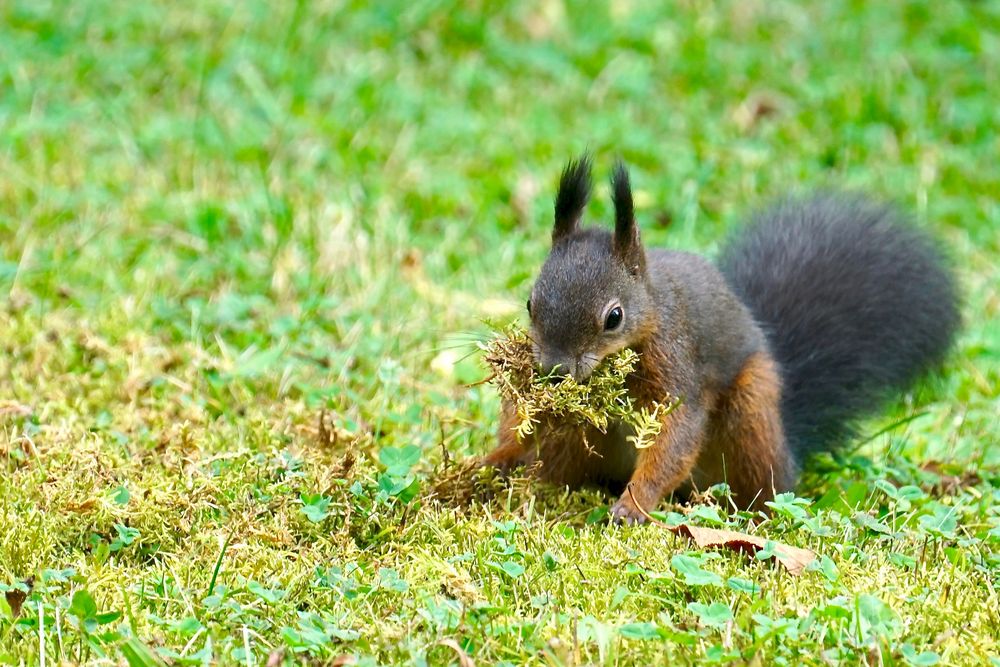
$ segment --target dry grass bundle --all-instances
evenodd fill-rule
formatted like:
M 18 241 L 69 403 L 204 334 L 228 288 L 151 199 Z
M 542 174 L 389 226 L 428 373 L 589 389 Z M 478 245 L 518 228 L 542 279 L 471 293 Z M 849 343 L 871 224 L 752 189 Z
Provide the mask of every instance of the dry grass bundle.
M 626 379 L 635 369 L 640 356 L 633 350 L 625 349 L 605 359 L 585 383 L 568 378 L 556 383 L 539 374 L 534 362 L 531 342 L 523 329 L 513 326 L 503 330 L 498 337 L 483 345 L 484 359 L 492 372 L 489 382 L 497 387 L 502 397 L 512 402 L 519 420 L 516 430 L 521 437 L 531 434 L 541 419 L 548 416 L 558 418 L 560 422 L 594 427 L 604 433 L 611 423 L 624 423 L 636 429 L 631 441 L 638 448 L 649 446 L 659 431 L 662 418 L 679 403 L 671 397 L 650 407 L 638 407 L 627 393 Z
M 465 507 L 476 501 L 486 502 L 495 495 L 502 486 L 502 480 L 495 476 L 491 470 L 482 467 L 478 459 L 471 458 L 452 464 L 446 463 L 443 467 L 435 471 L 434 482 L 430 488 L 430 497 L 438 502 L 448 506 Z

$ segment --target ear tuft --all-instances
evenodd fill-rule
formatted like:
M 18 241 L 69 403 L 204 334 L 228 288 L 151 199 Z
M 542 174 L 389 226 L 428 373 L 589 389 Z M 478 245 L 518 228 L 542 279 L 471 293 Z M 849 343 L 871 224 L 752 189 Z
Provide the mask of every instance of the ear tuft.
M 612 196 L 615 212 L 615 222 L 614 245 L 615 252 L 632 272 L 637 273 L 644 270 L 645 260 L 638 228 L 635 221 L 633 199 L 628 170 L 620 159 L 615 165 L 611 179 Z
M 615 165 L 612 173 L 611 182 L 612 197 L 615 211 L 615 231 L 616 239 L 629 231 L 634 225 L 634 218 L 633 201 L 628 170 L 622 161 L 618 160 Z
M 569 161 L 561 175 L 558 193 L 555 202 L 555 220 L 552 235 L 553 242 L 560 240 L 578 229 L 584 208 L 589 200 L 591 189 L 591 156 L 587 153 L 583 153 L 578 159 Z

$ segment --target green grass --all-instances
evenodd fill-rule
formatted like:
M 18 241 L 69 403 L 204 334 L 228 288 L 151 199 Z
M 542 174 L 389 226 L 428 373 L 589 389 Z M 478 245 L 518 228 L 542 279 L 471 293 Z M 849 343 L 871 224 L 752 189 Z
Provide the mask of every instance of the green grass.
M 1000 143 L 1000 4 L 986 0 L 897 3 L 757 2 L 618 3 L 572 8 L 546 0 L 497 6 L 465 2 L 134 3 L 9 1 L 0 5 L 0 581 L 18 616 L 0 602 L 0 662 L 63 661 L 148 664 L 156 651 L 175 664 L 291 662 L 354 655 L 359 664 L 458 664 L 460 648 L 480 664 L 833 664 L 1000 664 L 1000 418 Z M 798 491 L 755 527 L 719 499 L 695 510 L 688 521 L 745 530 L 817 551 L 821 566 L 794 579 L 770 561 L 699 549 L 659 528 L 606 526 L 607 495 L 515 485 L 468 507 L 434 503 L 434 481 L 491 446 L 498 404 L 475 354 L 485 321 L 519 317 L 534 272 L 546 253 L 554 182 L 564 161 L 587 147 L 604 170 L 621 154 L 631 165 L 646 242 L 712 253 L 723 235 L 769 197 L 822 185 L 860 189 L 894 200 L 947 245 L 965 288 L 965 330 L 946 367 L 865 427 L 878 437 L 815 465 Z M 601 187 L 591 213 L 607 221 L 607 190 Z

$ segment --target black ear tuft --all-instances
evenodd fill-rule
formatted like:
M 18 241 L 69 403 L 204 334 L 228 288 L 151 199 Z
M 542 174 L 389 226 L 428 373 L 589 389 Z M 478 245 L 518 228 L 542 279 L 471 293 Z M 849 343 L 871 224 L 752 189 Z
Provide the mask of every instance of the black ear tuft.
M 612 196 L 615 212 L 615 223 L 614 244 L 615 252 L 626 264 L 631 271 L 638 272 L 644 268 L 644 255 L 641 245 L 638 227 L 635 222 L 633 200 L 628 170 L 623 162 L 619 160 L 614 167 L 611 179 Z
M 615 234 L 616 240 L 629 237 L 634 226 L 634 218 L 633 201 L 628 170 L 620 159 L 615 165 L 611 179 L 612 196 L 615 212 Z
M 552 235 L 553 243 L 576 230 L 579 225 L 583 211 L 589 199 L 591 190 L 591 159 L 588 153 L 583 153 L 578 159 L 570 161 L 563 170 L 555 203 L 555 220 Z

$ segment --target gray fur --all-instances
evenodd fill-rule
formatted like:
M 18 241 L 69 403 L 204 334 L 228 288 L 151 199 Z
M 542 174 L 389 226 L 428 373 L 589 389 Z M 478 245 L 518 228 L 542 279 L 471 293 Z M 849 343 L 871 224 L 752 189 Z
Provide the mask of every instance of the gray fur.
M 602 230 L 589 228 L 579 230 L 554 245 L 540 272 L 531 296 L 532 336 L 540 365 L 546 373 L 558 366 L 561 372 L 571 374 L 578 379 L 585 379 L 606 355 L 638 342 L 644 326 L 648 326 L 648 317 L 655 314 L 655 306 L 646 285 L 645 273 L 635 275 L 614 252 L 612 234 Z M 604 332 L 603 327 L 605 309 L 613 299 L 619 301 L 625 313 L 622 324 L 615 332 Z
M 928 368 L 940 362 L 950 346 L 959 325 L 957 290 L 941 255 L 928 237 L 901 221 L 891 209 L 856 196 L 823 194 L 806 199 L 786 199 L 757 216 L 751 225 L 727 244 L 718 265 L 736 294 L 748 305 L 767 335 L 776 358 L 783 370 L 783 419 L 790 447 L 801 456 L 830 447 L 854 435 L 853 420 L 874 411 L 890 390 L 900 390 Z
M 672 303 L 684 311 L 679 318 L 675 311 L 663 318 L 665 346 L 676 345 L 672 342 L 686 333 L 694 342 L 692 350 L 694 364 L 700 375 L 698 385 L 717 392 L 728 386 L 752 354 L 767 350 L 767 340 L 748 309 L 733 293 L 722 275 L 707 259 L 691 253 L 651 249 L 649 275 L 651 284 L 659 285 L 657 302 L 664 305 Z M 683 322 L 686 332 L 677 331 L 679 321 Z
M 554 224 L 552 236 L 553 244 L 577 230 L 585 207 L 589 200 L 591 189 L 591 159 L 588 154 L 584 154 L 579 158 L 568 163 L 561 174 L 559 190 L 554 205 Z
M 617 256 L 630 272 L 637 275 L 643 270 L 645 258 L 640 239 L 639 230 L 634 217 L 634 209 L 629 174 L 623 163 L 619 161 L 615 166 L 611 179 L 611 190 L 615 213 L 614 249 Z

